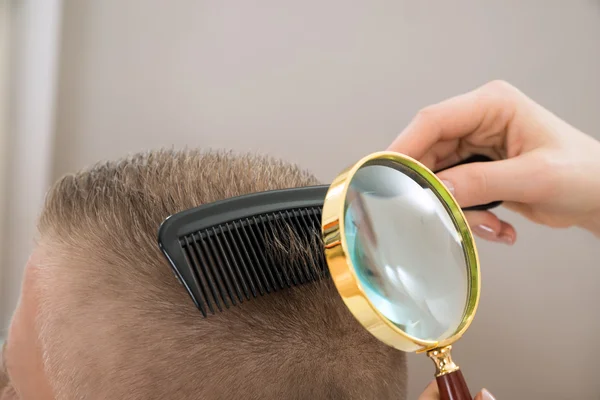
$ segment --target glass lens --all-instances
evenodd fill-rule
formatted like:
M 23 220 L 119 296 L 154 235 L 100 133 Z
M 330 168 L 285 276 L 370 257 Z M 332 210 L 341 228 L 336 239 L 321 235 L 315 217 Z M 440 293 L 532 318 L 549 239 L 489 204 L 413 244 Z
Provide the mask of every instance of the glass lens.
M 369 299 L 379 312 L 409 335 L 424 340 L 442 340 L 454 334 L 461 323 L 468 299 L 468 273 L 466 259 L 460 235 L 443 203 L 427 185 L 424 179 L 402 166 L 367 165 L 358 170 L 351 181 L 345 204 L 345 231 L 348 249 L 358 280 Z

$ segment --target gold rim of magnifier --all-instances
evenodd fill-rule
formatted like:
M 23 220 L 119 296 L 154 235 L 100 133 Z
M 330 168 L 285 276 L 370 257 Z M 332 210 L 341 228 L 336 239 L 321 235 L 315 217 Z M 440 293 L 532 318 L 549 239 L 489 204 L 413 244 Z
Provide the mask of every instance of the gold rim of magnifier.
M 423 352 L 449 345 L 461 337 L 472 322 L 478 305 L 480 292 L 480 274 L 478 257 L 473 237 L 462 210 L 454 198 L 434 173 L 422 164 L 407 156 L 393 152 L 379 152 L 368 155 L 338 175 L 329 188 L 323 207 L 322 228 L 326 258 L 330 272 L 337 289 L 346 305 L 358 321 L 372 334 L 386 344 L 403 351 L 412 351 Z M 375 161 L 393 162 L 412 170 L 425 180 L 444 205 L 449 213 L 461 237 L 468 270 L 469 288 L 467 303 L 462 320 L 456 331 L 449 337 L 439 341 L 423 340 L 412 336 L 403 331 L 379 312 L 369 299 L 358 280 L 348 250 L 344 227 L 345 201 L 350 183 L 358 170 L 362 167 Z

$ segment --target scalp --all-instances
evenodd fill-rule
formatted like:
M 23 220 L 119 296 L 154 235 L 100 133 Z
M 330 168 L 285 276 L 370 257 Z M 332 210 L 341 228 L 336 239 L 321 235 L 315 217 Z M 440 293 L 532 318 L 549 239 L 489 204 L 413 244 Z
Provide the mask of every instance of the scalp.
M 41 241 L 39 251 L 44 253 L 37 282 L 41 296 L 38 324 L 44 351 L 46 369 L 59 399 L 85 398 L 176 399 L 285 398 L 289 399 L 404 398 L 406 381 L 404 355 L 378 342 L 361 327 L 345 307 L 330 279 L 260 297 L 203 319 L 185 291 L 174 278 L 156 243 L 157 227 L 169 215 L 182 210 L 225 198 L 259 191 L 317 184 L 314 177 L 292 165 L 266 157 L 217 153 L 160 151 L 136 155 L 116 162 L 100 164 L 79 173 L 64 177 L 51 190 L 40 220 Z M 274 240 L 268 249 L 283 267 L 291 260 L 298 260 L 310 266 L 317 258 L 314 252 L 323 251 L 316 232 L 311 238 L 300 238 L 291 234 Z

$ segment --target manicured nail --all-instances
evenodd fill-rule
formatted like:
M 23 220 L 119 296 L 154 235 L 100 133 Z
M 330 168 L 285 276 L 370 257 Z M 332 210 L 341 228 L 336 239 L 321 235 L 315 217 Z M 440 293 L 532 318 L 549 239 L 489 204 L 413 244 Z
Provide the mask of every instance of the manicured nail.
M 512 235 L 508 234 L 501 234 L 498 238 L 500 241 L 508 245 L 513 245 L 515 241 L 515 239 Z
M 481 392 L 481 400 L 496 400 L 494 396 L 486 389 L 483 389 Z
M 473 227 L 473 229 L 474 233 L 481 237 L 481 238 L 492 241 L 498 241 L 499 239 L 497 233 L 490 227 L 486 225 L 478 225 Z
M 445 180 L 442 180 L 442 182 L 446 188 L 450 191 L 450 193 L 454 195 L 454 188 L 453 184 L 449 181 Z

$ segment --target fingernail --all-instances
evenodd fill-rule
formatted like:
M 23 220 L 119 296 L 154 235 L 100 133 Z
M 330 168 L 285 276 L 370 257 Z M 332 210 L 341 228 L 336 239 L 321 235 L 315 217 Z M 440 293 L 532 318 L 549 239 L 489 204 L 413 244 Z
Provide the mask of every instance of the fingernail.
M 484 239 L 493 241 L 497 241 L 500 239 L 499 238 L 496 232 L 490 227 L 486 225 L 478 225 L 474 227 L 473 226 L 473 231 L 479 236 Z
M 454 188 L 453 184 L 449 181 L 445 180 L 442 180 L 442 182 L 446 188 L 450 191 L 450 193 L 454 195 Z
M 515 239 L 512 235 L 506 234 L 501 234 L 498 238 L 500 241 L 508 245 L 513 245 L 515 241 Z
M 483 389 L 481 392 L 481 400 L 496 400 L 494 396 L 486 389 Z

